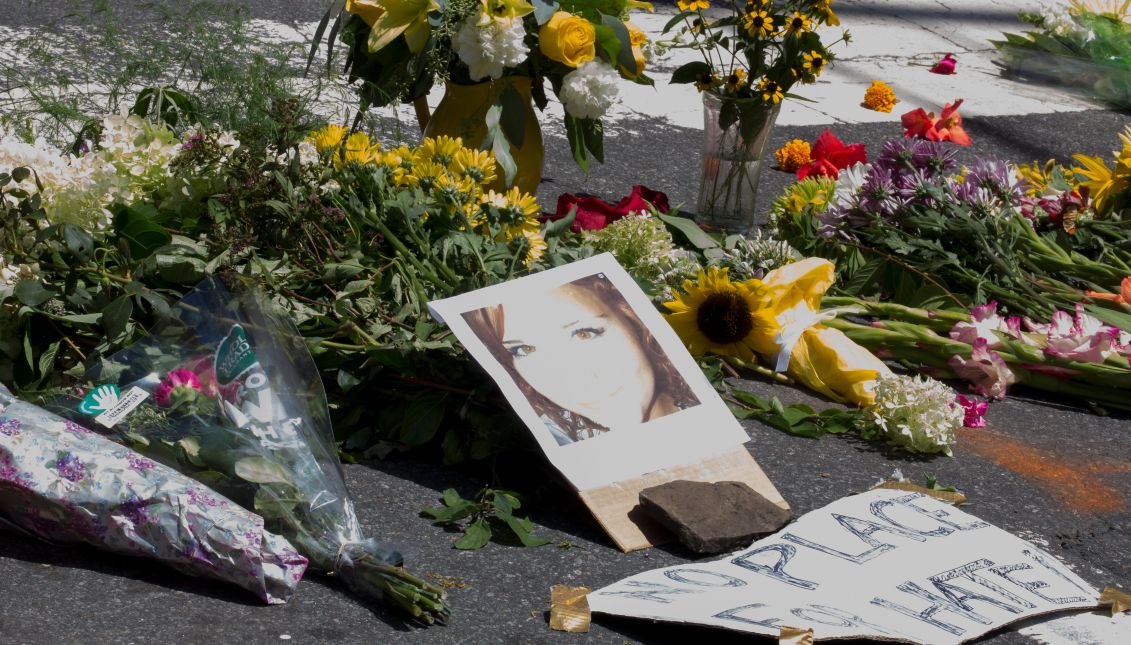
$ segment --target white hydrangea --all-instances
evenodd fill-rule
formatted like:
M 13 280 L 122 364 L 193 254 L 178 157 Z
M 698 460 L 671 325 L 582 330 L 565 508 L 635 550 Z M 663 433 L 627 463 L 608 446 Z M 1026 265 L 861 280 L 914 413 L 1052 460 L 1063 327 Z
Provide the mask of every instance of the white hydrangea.
M 509 19 L 492 19 L 480 12 L 467 18 L 458 30 L 455 41 L 455 50 L 461 61 L 468 66 L 471 78 L 477 81 L 489 78 L 493 80 L 502 77 L 505 68 L 514 67 L 525 61 L 529 53 L 524 42 L 526 32 L 521 18 Z
M 577 118 L 597 119 L 602 117 L 617 98 L 619 75 L 610 65 L 599 59 L 594 59 L 584 63 L 575 70 L 564 76 L 559 96 L 567 113 Z
M 880 375 L 876 382 L 874 404 L 868 409 L 875 424 L 882 429 L 891 442 L 912 452 L 928 453 L 939 452 L 951 455 L 958 428 L 963 427 L 964 409 L 955 403 L 955 394 L 951 388 L 937 380 L 922 376 Z
M 25 167 L 32 169 L 35 173 L 17 184 L 19 188 L 33 194 L 38 192 L 37 178 L 47 191 L 61 182 L 69 172 L 69 161 L 41 138 L 29 143 L 0 126 L 0 172 L 9 173 L 16 168 Z M 3 199 L 11 205 L 15 204 L 17 198 L 6 194 Z

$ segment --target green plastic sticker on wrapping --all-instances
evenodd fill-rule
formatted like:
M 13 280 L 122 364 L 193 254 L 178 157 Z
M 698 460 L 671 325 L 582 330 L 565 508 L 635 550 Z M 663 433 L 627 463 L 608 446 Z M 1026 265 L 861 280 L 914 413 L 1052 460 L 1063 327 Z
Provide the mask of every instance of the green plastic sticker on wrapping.
M 257 362 L 255 353 L 241 325 L 235 324 L 231 329 L 227 337 L 220 342 L 216 352 L 214 370 L 220 385 L 226 385 L 233 381 L 249 368 Z
M 111 409 L 119 402 L 121 395 L 119 386 L 115 384 L 103 384 L 93 389 L 85 395 L 80 403 L 78 408 L 81 413 L 88 415 L 97 415 Z

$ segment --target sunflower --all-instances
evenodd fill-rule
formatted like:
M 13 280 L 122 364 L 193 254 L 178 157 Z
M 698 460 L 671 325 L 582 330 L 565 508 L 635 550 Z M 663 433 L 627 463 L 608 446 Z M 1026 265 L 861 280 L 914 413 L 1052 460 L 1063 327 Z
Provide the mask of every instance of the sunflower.
M 749 13 L 744 16 L 744 27 L 751 36 L 760 37 L 769 37 L 774 35 L 774 30 L 773 17 L 767 12 L 763 10 L 756 10 Z
M 784 29 L 788 34 L 796 37 L 811 30 L 812 26 L 810 19 L 805 16 L 798 11 L 794 11 L 793 14 L 785 25 Z
M 334 124 L 329 124 L 324 127 L 309 134 L 305 139 L 315 146 L 319 153 L 323 153 L 329 150 L 335 149 L 341 144 L 349 129 L 345 126 Z
M 759 307 L 760 293 L 746 284 L 730 282 L 726 268 L 711 267 L 699 273 L 697 281 L 685 280 L 682 292 L 673 293 L 674 300 L 663 304 L 671 312 L 664 316 L 695 357 L 710 353 L 736 357 L 749 363 L 755 359 L 751 343 L 755 330 L 754 313 Z
M 475 150 L 468 148 L 461 148 L 454 156 L 453 170 L 462 176 L 469 177 L 478 184 L 483 185 L 489 184 L 496 179 L 496 161 L 490 152 L 482 150 Z
M 803 68 L 808 74 L 815 76 L 819 76 L 828 60 L 817 50 L 812 50 L 808 53 L 803 54 L 804 61 Z
M 762 78 L 758 84 L 758 92 L 760 92 L 764 102 L 780 103 L 784 96 L 783 88 L 776 82 L 768 78 Z
M 415 151 L 415 162 L 431 161 L 445 167 L 451 167 L 455 156 L 463 147 L 462 138 L 442 135 L 438 137 L 426 137 Z
M 725 91 L 729 94 L 735 94 L 741 91 L 747 85 L 745 69 L 735 68 L 730 75 L 727 76 L 725 84 Z

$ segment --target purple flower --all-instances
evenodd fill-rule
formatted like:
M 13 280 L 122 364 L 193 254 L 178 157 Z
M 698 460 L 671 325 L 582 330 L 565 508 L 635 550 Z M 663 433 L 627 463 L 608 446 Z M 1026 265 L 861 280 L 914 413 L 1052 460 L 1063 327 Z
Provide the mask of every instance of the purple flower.
M 22 425 L 20 420 L 16 419 L 2 418 L 4 419 L 0 419 L 0 434 L 7 436 L 18 436 L 21 432 Z
M 135 470 L 140 470 L 142 471 L 155 468 L 156 464 L 153 462 L 140 456 L 132 452 L 128 452 L 126 458 L 128 463 L 131 468 Z
M 891 170 L 874 165 L 860 191 L 860 208 L 867 212 L 876 213 L 886 217 L 894 214 L 900 205 L 900 201 L 897 198 L 897 191 Z
M 938 142 L 917 138 L 903 138 L 891 140 L 885 143 L 878 158 L 873 162 L 897 174 L 923 173 L 929 179 L 953 170 L 957 164 L 955 160 L 956 153 L 953 147 Z
M 85 478 L 86 474 L 85 470 L 85 466 L 76 456 L 69 452 L 67 452 L 58 457 L 54 465 L 60 476 L 72 482 L 77 482 Z
M 204 142 L 204 137 L 202 133 L 194 133 L 186 139 L 182 146 L 182 150 L 189 151 L 193 150 L 197 144 Z
M 1011 205 L 1019 203 L 1025 192 L 1026 184 L 1017 178 L 1011 167 L 1007 163 L 997 160 L 979 159 L 971 164 L 963 182 L 954 188 L 959 199 L 973 205 L 979 203 Z

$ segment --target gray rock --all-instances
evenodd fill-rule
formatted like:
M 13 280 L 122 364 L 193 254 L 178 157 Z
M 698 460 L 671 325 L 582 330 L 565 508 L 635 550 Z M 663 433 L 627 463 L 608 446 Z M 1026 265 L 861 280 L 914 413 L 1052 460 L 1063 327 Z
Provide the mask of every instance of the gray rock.
M 792 518 L 792 513 L 777 506 L 744 483 L 732 481 L 709 483 L 680 480 L 645 489 L 639 494 L 643 511 L 673 532 L 683 544 L 696 553 L 714 554 L 732 551 L 749 545 L 756 536 L 772 533 L 787 523 Z

